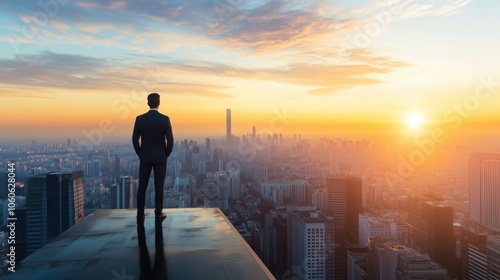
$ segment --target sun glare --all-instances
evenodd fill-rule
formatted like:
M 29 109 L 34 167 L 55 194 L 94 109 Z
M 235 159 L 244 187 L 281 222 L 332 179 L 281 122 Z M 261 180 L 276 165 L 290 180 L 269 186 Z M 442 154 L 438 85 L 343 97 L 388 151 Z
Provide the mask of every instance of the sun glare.
M 405 121 L 408 126 L 413 129 L 417 129 L 421 127 L 424 122 L 424 119 L 422 115 L 418 113 L 414 112 L 408 114 Z

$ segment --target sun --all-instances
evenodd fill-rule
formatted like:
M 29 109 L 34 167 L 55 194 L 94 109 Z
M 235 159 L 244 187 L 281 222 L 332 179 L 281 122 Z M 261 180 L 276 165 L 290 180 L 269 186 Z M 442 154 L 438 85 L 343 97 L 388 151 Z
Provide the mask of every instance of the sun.
M 415 112 L 412 112 L 408 114 L 405 120 L 405 123 L 412 129 L 417 129 L 421 128 L 421 127 L 424 122 L 425 121 L 423 116 L 419 113 Z

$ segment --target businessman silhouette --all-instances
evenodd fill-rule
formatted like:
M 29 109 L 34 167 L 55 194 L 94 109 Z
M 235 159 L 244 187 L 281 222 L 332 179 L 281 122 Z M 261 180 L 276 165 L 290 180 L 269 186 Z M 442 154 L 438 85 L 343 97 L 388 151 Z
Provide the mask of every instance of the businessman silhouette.
M 155 197 L 155 220 L 160 223 L 166 218 L 166 214 L 162 212 L 163 208 L 163 187 L 166 174 L 166 166 L 167 160 L 172 151 L 174 141 L 171 124 L 169 117 L 158 112 L 158 108 L 160 104 L 160 96 L 156 93 L 150 93 L 147 98 L 150 111 L 137 117 L 135 121 L 132 138 L 133 147 L 140 160 L 139 175 L 139 185 L 137 193 L 137 222 L 144 222 L 145 198 L 146 190 L 152 170 L 154 173 Z

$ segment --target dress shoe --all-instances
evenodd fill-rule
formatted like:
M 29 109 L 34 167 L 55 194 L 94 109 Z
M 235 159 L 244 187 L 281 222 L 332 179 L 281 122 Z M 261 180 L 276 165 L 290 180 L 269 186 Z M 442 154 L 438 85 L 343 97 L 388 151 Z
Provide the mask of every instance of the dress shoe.
M 155 220 L 161 222 L 166 219 L 167 215 L 166 214 L 162 212 L 163 213 L 157 214 L 155 214 Z

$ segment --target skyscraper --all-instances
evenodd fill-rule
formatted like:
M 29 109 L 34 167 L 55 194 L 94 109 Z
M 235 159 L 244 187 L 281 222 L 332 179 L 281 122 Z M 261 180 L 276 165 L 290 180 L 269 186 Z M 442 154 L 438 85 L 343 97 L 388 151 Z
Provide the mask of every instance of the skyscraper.
M 439 201 L 441 199 L 431 196 L 425 196 L 410 196 L 408 199 L 408 223 L 410 243 L 414 248 L 419 248 L 433 259 L 448 269 L 451 274 L 457 273 L 455 255 L 455 241 L 453 229 L 453 209 Z
M 389 238 L 381 237 L 371 238 L 368 247 L 368 264 L 367 269 L 370 279 L 377 280 L 397 280 L 397 271 L 399 255 L 407 252 L 407 248 L 397 241 Z
M 359 228 L 358 217 L 362 210 L 362 183 L 361 179 L 352 176 L 332 175 L 327 178 L 327 200 L 328 208 L 333 210 L 337 225 L 345 229 L 350 242 L 354 244 L 358 243 L 358 234 Z
M 498 235 L 487 236 L 487 253 L 489 262 L 488 265 L 488 273 L 489 279 L 500 279 L 500 236 Z
M 286 247 L 287 257 L 286 270 L 290 271 L 292 270 L 293 252 L 293 248 L 292 235 L 294 230 L 292 222 L 292 217 L 294 212 L 297 211 L 303 212 L 308 211 L 315 211 L 315 207 L 312 205 L 303 205 L 287 204 L 286 207 L 286 213 L 287 211 L 286 217 L 287 223 L 286 221 L 287 229 L 287 249 Z
M 292 215 L 292 242 L 293 246 L 292 257 L 292 267 L 296 275 L 300 279 L 335 279 L 333 273 L 333 268 L 328 275 L 327 267 L 332 268 L 334 267 L 333 259 L 328 258 L 330 245 L 329 243 L 333 242 L 333 238 L 327 238 L 327 227 L 333 228 L 333 217 L 327 217 L 320 213 L 315 211 L 295 211 Z
M 231 131 L 231 109 L 226 109 L 226 139 L 228 143 L 231 143 L 232 132 Z
M 115 184 L 111 186 L 111 209 L 133 209 L 133 196 L 134 192 L 133 183 L 133 176 L 121 176 L 120 179 L 119 185 Z
M 471 219 L 478 222 L 483 226 L 496 231 L 500 231 L 500 154 L 471 154 L 469 160 L 469 207 Z
M 492 233 L 488 231 L 477 227 L 462 226 L 460 230 L 460 251 L 462 270 L 462 279 L 466 280 L 475 279 L 494 279 L 489 277 L 488 272 L 488 265 L 487 242 L 488 234 Z
M 67 172 L 52 172 L 33 176 L 28 178 L 28 187 L 26 203 L 27 235 L 27 253 L 30 254 L 83 219 L 84 215 L 83 182 L 83 172 L 82 170 Z
M 348 243 L 354 244 L 358 243 L 358 235 L 359 228 L 358 217 L 362 210 L 362 184 L 361 179 L 352 176 L 336 175 L 332 175 L 327 178 L 327 202 L 328 208 L 325 212 L 333 214 L 335 221 L 335 279 L 345 279 L 347 276 L 347 249 Z

